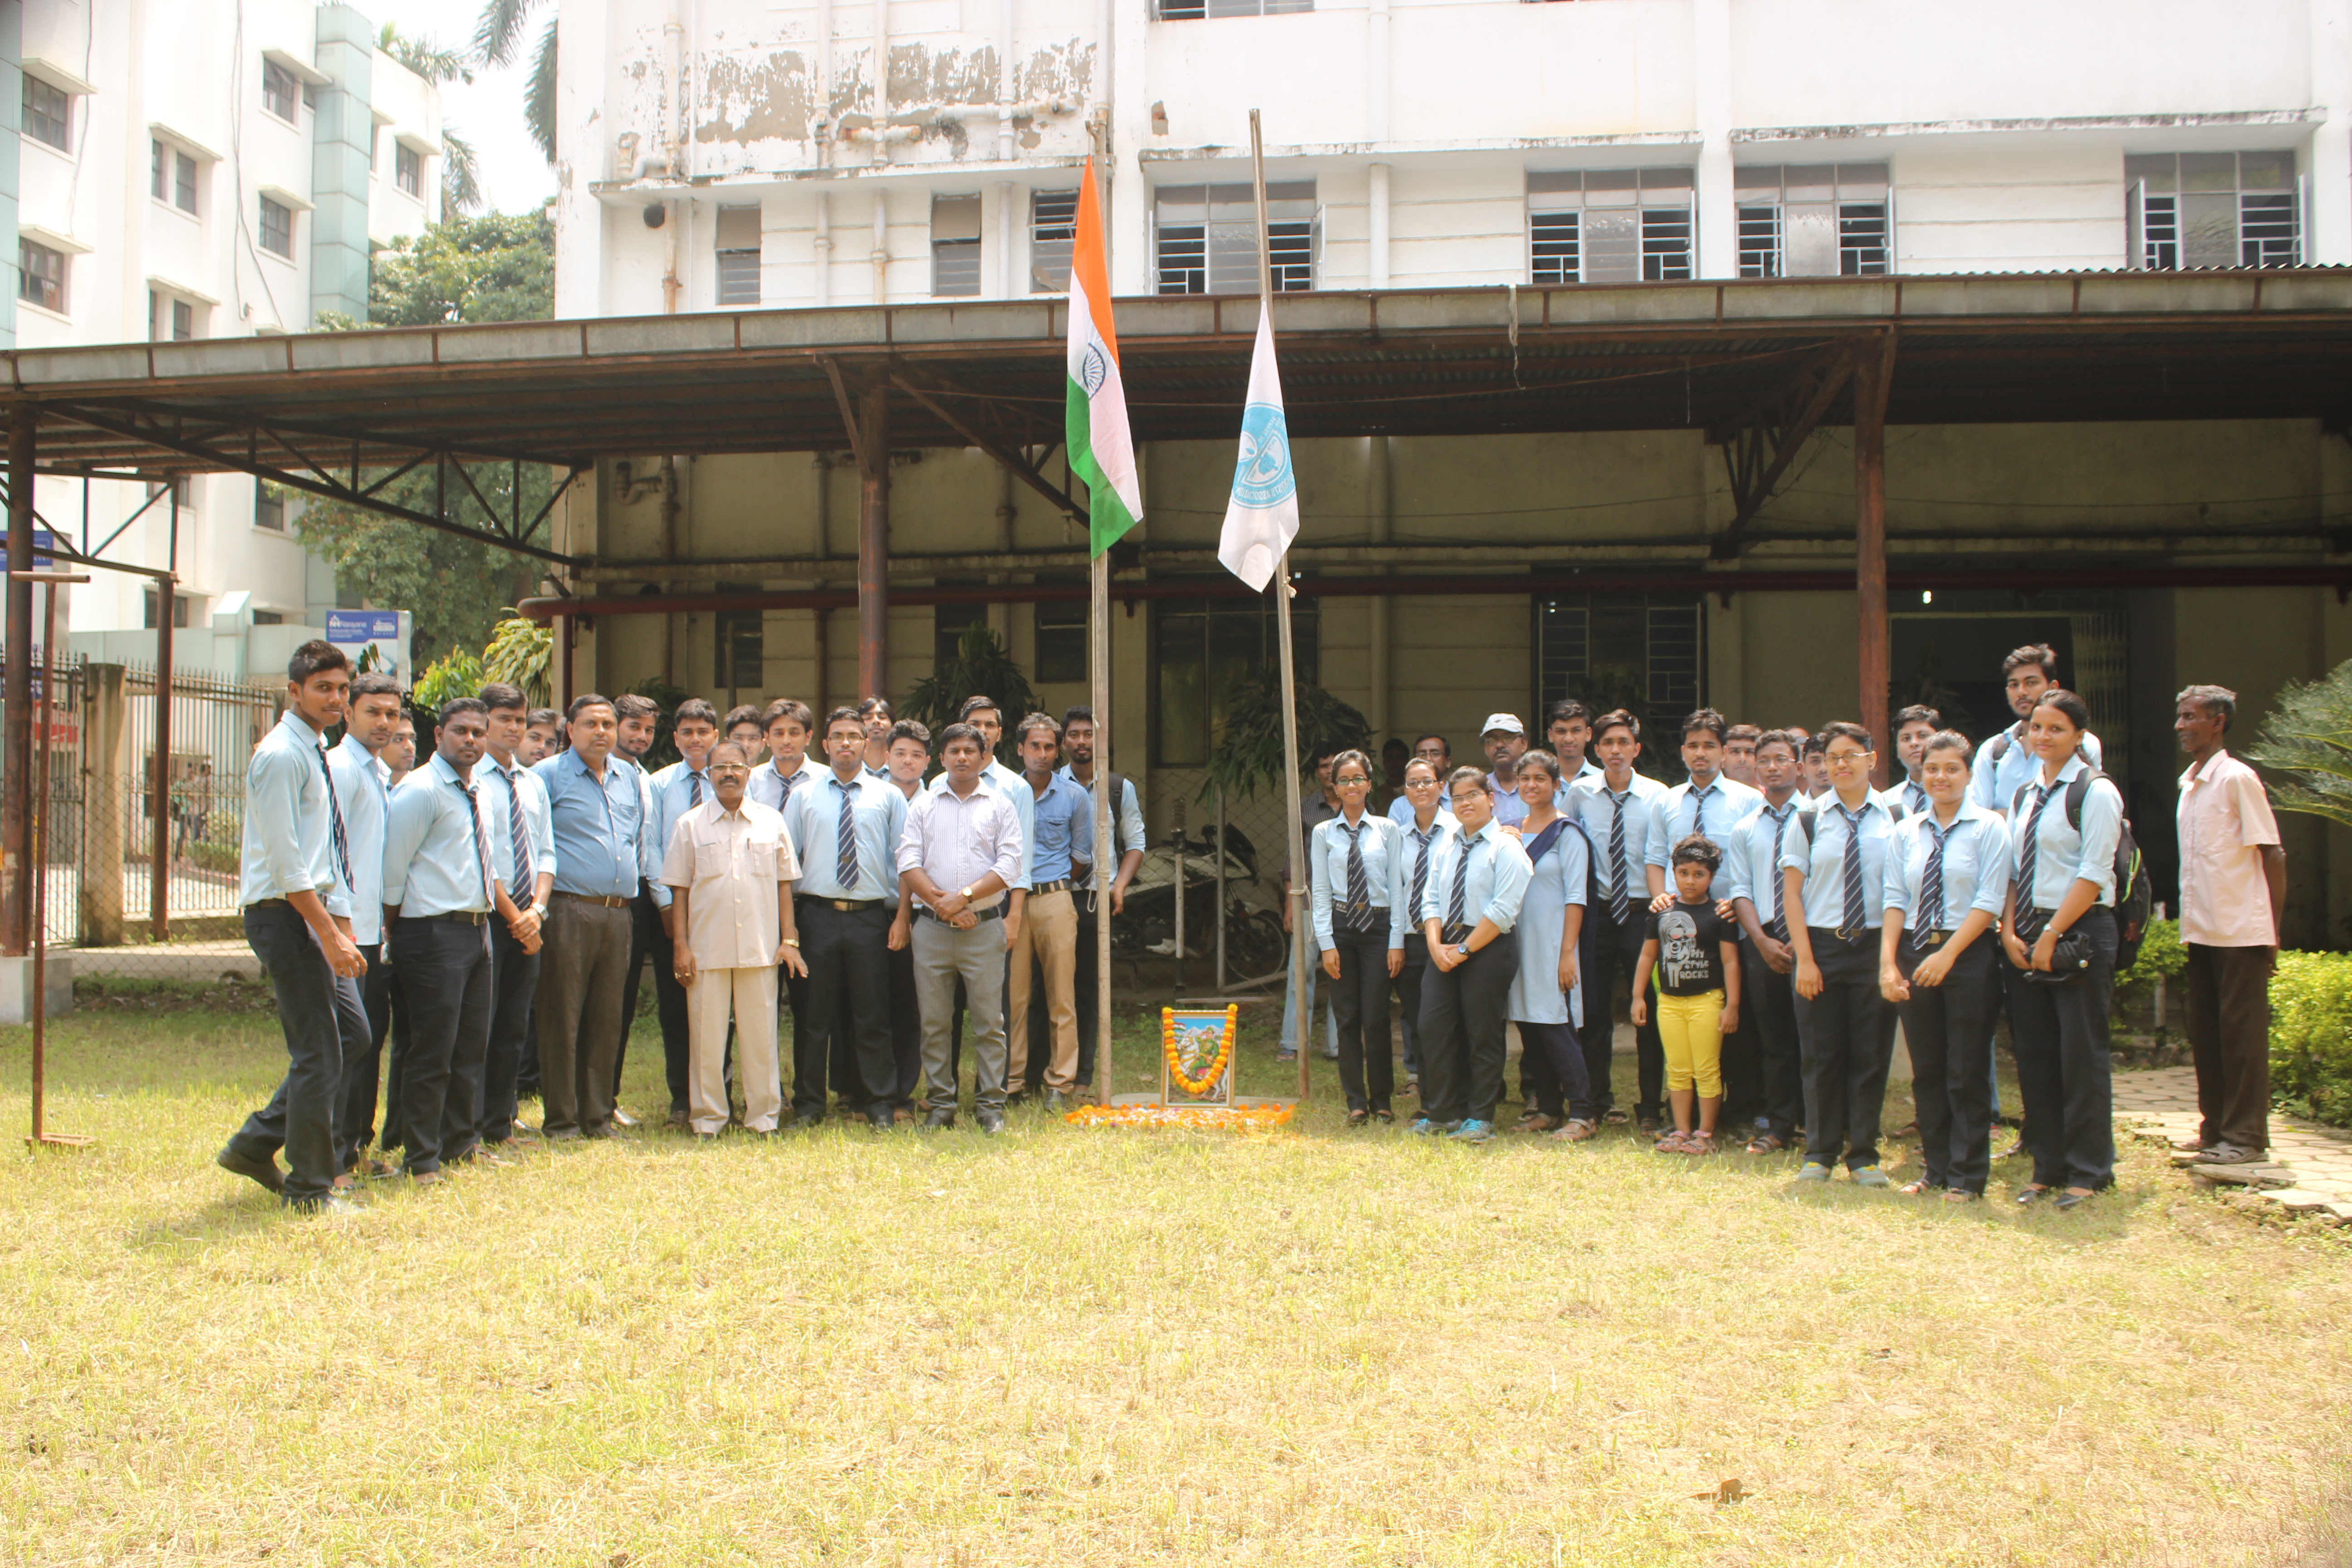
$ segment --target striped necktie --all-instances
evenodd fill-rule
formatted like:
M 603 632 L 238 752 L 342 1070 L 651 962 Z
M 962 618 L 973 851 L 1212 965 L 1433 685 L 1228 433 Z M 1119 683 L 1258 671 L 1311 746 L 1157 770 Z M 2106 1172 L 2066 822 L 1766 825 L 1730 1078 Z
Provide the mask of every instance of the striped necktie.
M 836 775 L 832 782 L 841 795 L 836 817 L 836 878 L 845 896 L 854 896 L 858 879 L 858 866 L 855 816 L 856 792 L 854 785 L 844 784 Z
M 689 782 L 689 808 L 698 807 L 702 801 L 702 773 L 690 770 L 688 774 Z
M 1628 921 L 1630 901 L 1628 894 L 1624 812 L 1625 803 L 1632 794 L 1630 790 L 1622 794 L 1611 793 L 1614 809 L 1610 837 L 1610 849 L 1612 867 L 1611 900 L 1612 920 L 1621 929 Z
M 1710 784 L 1707 791 L 1692 791 L 1693 816 L 1690 832 L 1695 836 L 1705 836 L 1704 815 L 1706 795 L 1716 786 Z
M 1839 803 L 1835 808 L 1847 824 L 1848 835 L 1843 856 L 1843 894 L 1842 932 L 1859 933 L 1864 930 L 1866 921 L 1860 830 L 1861 814 Z
M 500 769 L 509 792 L 509 833 L 515 876 L 511 884 L 517 903 L 526 907 L 535 888 L 535 876 L 527 827 L 526 815 L 520 797 L 520 769 Z
M 316 752 L 321 770 L 331 810 L 331 845 L 345 888 L 355 888 L 351 861 L 346 826 L 340 806 L 339 796 L 334 787 L 326 748 L 322 742 Z
M 1923 815 L 1928 810 L 1929 801 L 1923 788 L 1916 782 L 1906 782 L 1906 798 L 1909 810 L 1915 815 Z
M 1943 868 L 1948 830 L 1942 827 L 1930 816 L 1926 819 L 1932 844 L 1922 874 L 1918 912 L 1921 931 L 1939 931 L 1951 929 L 1945 920 Z
M 1453 885 L 1448 902 L 1448 912 L 1444 929 L 1449 931 L 1459 930 L 1465 922 L 1466 897 L 1466 872 L 1471 851 L 1475 840 L 1465 837 L 1462 842 L 1456 863 Z
M 1796 808 L 1792 801 L 1774 814 L 1769 806 L 1766 813 L 1772 816 L 1775 823 L 1769 876 L 1772 897 L 1772 914 L 1769 931 L 1776 941 L 1789 941 L 1789 929 L 1785 915 L 1786 883 L 1780 864 L 1787 826 Z
M 479 808 L 478 785 L 469 782 L 460 784 L 468 802 L 470 837 L 475 848 L 486 910 L 495 910 L 494 878 L 491 866 L 488 839 Z
M 2052 792 L 2051 785 L 2034 784 L 2034 802 L 2019 841 L 2015 882 L 2019 933 L 2022 937 L 2037 934 L 2045 921 L 2040 915 L 2033 897 L 2038 851 L 2038 825 Z
M 1412 921 L 1417 926 L 1420 921 L 1428 869 L 1430 847 L 1438 830 L 1433 823 L 1432 827 L 1425 832 L 1417 828 L 1412 830 L 1418 850 L 1413 875 L 1409 906 Z
M 1342 818 L 1338 825 L 1339 831 L 1348 835 L 1349 844 L 1346 864 L 1347 902 L 1342 924 L 1350 931 L 1365 931 L 1370 928 L 1369 888 L 1360 838 L 1369 825 L 1368 821 L 1350 828 Z

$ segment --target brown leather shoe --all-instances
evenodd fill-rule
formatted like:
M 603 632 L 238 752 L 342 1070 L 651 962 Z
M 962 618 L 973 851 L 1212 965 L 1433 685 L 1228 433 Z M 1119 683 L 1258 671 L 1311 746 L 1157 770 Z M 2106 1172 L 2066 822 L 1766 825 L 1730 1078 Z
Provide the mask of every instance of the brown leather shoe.
M 1528 1133 L 1547 1133 L 1559 1129 L 1565 1124 L 1565 1119 L 1553 1117 L 1536 1110 L 1529 1110 L 1522 1117 L 1517 1126 L 1517 1131 Z

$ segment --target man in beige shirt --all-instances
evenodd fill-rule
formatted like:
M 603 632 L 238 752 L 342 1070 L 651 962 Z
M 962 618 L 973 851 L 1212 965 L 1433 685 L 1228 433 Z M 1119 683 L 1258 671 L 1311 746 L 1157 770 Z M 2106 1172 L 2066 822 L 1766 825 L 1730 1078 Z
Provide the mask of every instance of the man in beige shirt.
M 745 797 L 751 769 L 742 748 L 730 741 L 713 748 L 707 771 L 714 796 L 680 816 L 665 852 L 661 879 L 673 889 L 677 939 L 673 971 L 688 995 L 688 1122 L 697 1137 L 715 1138 L 728 1122 L 729 1108 L 723 1065 L 730 1008 L 737 1034 L 737 1064 L 745 1100 L 744 1126 L 757 1134 L 775 1131 L 782 1107 L 777 1046 L 778 964 L 797 977 L 807 973 L 798 951 L 791 892 L 800 869 L 781 814 Z
M 2178 814 L 2180 937 L 2188 952 L 2189 1033 L 2203 1122 L 2194 1146 L 2201 1162 L 2227 1164 L 2260 1160 L 2267 1150 L 2269 978 L 2274 968 L 2285 881 L 2284 850 L 2264 787 L 2252 770 L 2222 749 L 2227 728 L 2234 713 L 2235 692 L 2210 685 L 2188 687 L 2177 699 L 2176 731 L 2192 763 L 2181 776 Z

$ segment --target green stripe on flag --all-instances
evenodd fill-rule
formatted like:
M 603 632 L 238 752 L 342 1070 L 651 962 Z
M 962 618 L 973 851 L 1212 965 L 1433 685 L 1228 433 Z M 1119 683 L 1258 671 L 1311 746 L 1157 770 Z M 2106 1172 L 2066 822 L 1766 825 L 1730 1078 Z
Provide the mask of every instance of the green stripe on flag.
M 1090 500 L 1090 559 L 1101 555 L 1135 525 L 1135 521 L 1106 478 L 1092 450 L 1090 430 L 1090 402 L 1082 385 L 1075 380 L 1066 380 L 1066 443 L 1071 471 L 1087 486 Z

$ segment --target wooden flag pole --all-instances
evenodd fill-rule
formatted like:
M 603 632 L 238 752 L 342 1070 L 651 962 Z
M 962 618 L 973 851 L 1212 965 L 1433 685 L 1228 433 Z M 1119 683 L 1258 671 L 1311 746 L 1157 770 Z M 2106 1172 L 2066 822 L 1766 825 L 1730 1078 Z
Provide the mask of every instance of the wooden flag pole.
M 1117 859 L 1112 849 L 1112 817 L 1120 804 L 1108 798 L 1110 740 L 1109 715 L 1108 552 L 1096 553 L 1091 561 L 1090 655 L 1091 698 L 1095 720 L 1095 751 L 1093 768 L 1094 860 L 1091 885 L 1095 907 L 1097 1017 L 1096 1017 L 1097 1103 L 1106 1107 L 1113 1102 L 1111 973 L 1110 893 Z
M 1287 548 L 1277 562 L 1276 594 L 1279 666 L 1285 756 L 1284 795 L 1286 816 L 1288 886 L 1285 892 L 1291 917 L 1291 992 L 1297 1000 L 1297 1035 L 1292 1044 L 1297 1058 L 1299 1100 L 1308 1098 L 1312 1006 L 1307 987 L 1307 911 L 1305 901 L 1307 847 L 1302 838 L 1302 815 L 1299 795 L 1301 774 L 1297 731 Z M 1273 291 L 1268 239 L 1268 209 L 1264 169 L 1260 110 L 1250 110 L 1251 147 L 1262 311 L 1270 322 Z

